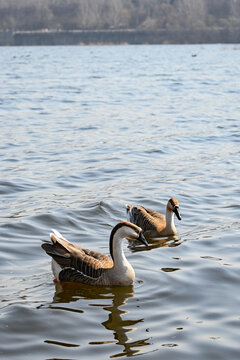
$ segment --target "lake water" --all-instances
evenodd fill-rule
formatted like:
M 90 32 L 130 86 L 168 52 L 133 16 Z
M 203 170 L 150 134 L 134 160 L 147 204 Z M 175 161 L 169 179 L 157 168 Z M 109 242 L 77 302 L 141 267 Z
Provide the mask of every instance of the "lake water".
M 240 175 L 240 45 L 163 45 L 157 46 L 22 47 L 6 47 L 0 49 L 0 157 L 0 306 L 0 358 L 4 360 L 92 359 L 97 356 L 98 360 L 132 357 L 136 359 L 193 360 L 236 360 L 240 358 Z M 51 260 L 41 248 L 41 240 L 47 240 L 52 228 L 56 228 L 69 240 L 82 246 L 108 254 L 108 239 L 112 227 L 125 217 L 125 203 L 141 204 L 164 213 L 167 200 L 174 195 L 179 201 L 183 221 L 175 220 L 178 236 L 152 240 L 149 247 L 124 243 L 124 250 L 136 273 L 135 286 L 124 288 L 102 288 L 70 284 L 54 284 L 50 264 Z

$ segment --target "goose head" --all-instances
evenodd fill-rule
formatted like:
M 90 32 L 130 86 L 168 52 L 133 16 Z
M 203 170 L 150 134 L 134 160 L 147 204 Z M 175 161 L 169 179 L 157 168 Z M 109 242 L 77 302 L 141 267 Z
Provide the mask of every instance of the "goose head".
M 112 230 L 110 237 L 110 251 L 113 258 L 113 249 L 114 245 L 113 244 L 124 238 L 126 238 L 130 240 L 137 240 L 144 244 L 145 246 L 149 246 L 144 236 L 143 235 L 142 229 L 136 225 L 127 221 L 125 221 L 117 224 Z
M 173 212 L 177 216 L 178 220 L 181 220 L 181 217 L 179 209 L 179 203 L 177 199 L 176 198 L 172 198 L 168 201 L 167 208 L 167 209 Z

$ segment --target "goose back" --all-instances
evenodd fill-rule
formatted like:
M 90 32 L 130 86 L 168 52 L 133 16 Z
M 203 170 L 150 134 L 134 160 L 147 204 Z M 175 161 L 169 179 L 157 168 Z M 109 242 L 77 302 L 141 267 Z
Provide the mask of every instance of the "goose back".
M 158 232 L 159 233 L 165 229 L 166 225 L 166 220 L 164 216 L 150 209 L 147 209 L 142 206 L 135 206 L 129 205 L 127 208 L 129 220 L 133 223 L 142 228 L 144 233 L 145 238 L 146 237 L 151 237 L 158 236 Z

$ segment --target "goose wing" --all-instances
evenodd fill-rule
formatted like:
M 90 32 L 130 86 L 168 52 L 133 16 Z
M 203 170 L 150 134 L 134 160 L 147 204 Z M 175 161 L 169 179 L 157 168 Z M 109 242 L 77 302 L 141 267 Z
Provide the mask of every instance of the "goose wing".
M 165 216 L 149 208 L 145 209 L 148 213 L 149 214 L 153 217 L 157 219 L 159 220 L 157 221 L 161 221 L 165 222 Z
M 73 244 L 72 244 L 62 237 L 60 233 L 55 231 L 49 235 L 53 243 L 47 242 L 43 243 L 42 247 L 46 252 L 49 255 L 58 263 L 63 270 L 59 274 L 59 281 L 77 281 L 87 283 L 91 283 L 91 281 L 96 280 L 109 268 L 113 267 L 113 263 L 112 259 L 105 255 L 97 252 L 82 248 Z
M 132 219 L 136 225 L 137 225 L 142 228 L 144 232 L 154 230 L 154 232 L 157 228 L 158 232 L 162 228 L 164 228 L 165 221 L 165 217 L 150 209 L 145 209 L 144 207 L 140 206 L 136 206 L 131 209 L 131 211 Z

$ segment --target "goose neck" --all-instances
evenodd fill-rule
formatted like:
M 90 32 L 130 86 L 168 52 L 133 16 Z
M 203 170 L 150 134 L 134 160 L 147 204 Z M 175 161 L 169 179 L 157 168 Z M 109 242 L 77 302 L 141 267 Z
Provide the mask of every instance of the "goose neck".
M 133 269 L 131 265 L 126 258 L 123 249 L 122 240 L 126 237 L 126 233 L 120 224 L 115 227 L 112 232 L 110 238 L 110 252 L 114 263 L 113 268 L 109 270 L 109 274 L 114 284 L 131 285 L 135 278 L 135 274 Z
M 125 265 L 128 264 L 128 262 L 123 251 L 123 247 L 122 242 L 124 237 L 125 237 L 120 228 L 119 230 L 111 234 L 110 239 L 110 251 L 112 259 L 113 259 L 115 269 L 117 267 L 127 266 Z
M 174 232 L 176 231 L 174 221 L 174 215 L 173 211 L 169 210 L 167 206 L 166 211 L 166 227 L 168 230 L 172 230 Z

